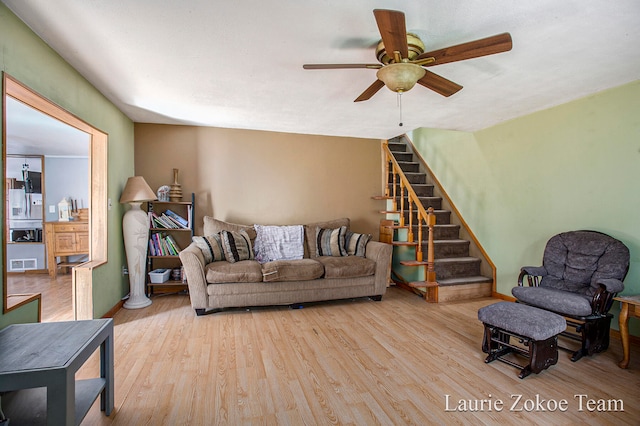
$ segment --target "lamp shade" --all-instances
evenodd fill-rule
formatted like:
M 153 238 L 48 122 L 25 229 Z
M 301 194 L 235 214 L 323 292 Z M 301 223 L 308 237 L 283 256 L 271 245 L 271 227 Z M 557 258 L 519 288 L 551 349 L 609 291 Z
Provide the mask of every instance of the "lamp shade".
M 386 87 L 395 92 L 405 92 L 413 88 L 417 81 L 425 75 L 426 71 L 421 66 L 410 63 L 393 63 L 380 68 L 377 73 L 377 78 L 385 83 Z
M 140 202 L 153 200 L 157 199 L 156 195 L 146 182 L 142 176 L 133 176 L 128 179 L 121 196 L 120 203 Z

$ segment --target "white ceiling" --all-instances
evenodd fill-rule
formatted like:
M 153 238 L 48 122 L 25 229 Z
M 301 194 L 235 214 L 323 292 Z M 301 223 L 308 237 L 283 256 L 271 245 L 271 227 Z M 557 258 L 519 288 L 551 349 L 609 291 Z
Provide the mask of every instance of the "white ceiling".
M 89 157 L 90 135 L 80 130 L 61 122 L 10 97 L 7 97 L 6 108 L 6 137 L 7 141 L 6 154 L 31 155 Z
M 135 122 L 200 125 L 299 133 L 376 138 L 389 138 L 419 127 L 427 127 L 473 131 L 639 79 L 640 75 L 640 2 L 636 0 L 539 0 L 535 1 L 491 0 L 480 1 L 444 0 L 349 0 L 246 0 L 224 1 L 198 0 L 117 0 L 101 1 L 55 0 L 42 1 L 2 0 L 11 10 Z M 380 37 L 372 11 L 375 7 L 405 11 L 407 29 L 421 37 L 428 51 L 504 32 L 512 33 L 513 48 L 510 52 L 433 67 L 429 69 L 465 87 L 458 93 L 447 99 L 419 85 L 402 96 L 403 127 L 398 127 L 399 117 L 395 93 L 383 89 L 367 102 L 353 103 L 354 99 L 376 79 L 374 69 L 302 70 L 303 63 L 375 63 L 374 46 Z

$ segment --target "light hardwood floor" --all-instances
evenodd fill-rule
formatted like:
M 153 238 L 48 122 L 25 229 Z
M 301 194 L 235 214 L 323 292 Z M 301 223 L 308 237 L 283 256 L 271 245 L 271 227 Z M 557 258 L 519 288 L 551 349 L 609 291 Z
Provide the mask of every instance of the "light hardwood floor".
M 115 316 L 115 410 L 108 419 L 95 403 L 82 425 L 150 425 L 273 424 L 284 425 L 349 424 L 356 425 L 441 424 L 595 424 L 638 425 L 640 421 L 640 352 L 634 343 L 629 370 L 620 370 L 615 363 L 621 358 L 620 340 L 612 339 L 609 351 L 572 364 L 566 352 L 561 352 L 558 364 L 540 374 L 518 379 L 516 369 L 499 362 L 485 364 L 481 349 L 482 325 L 477 319 L 477 309 L 498 300 L 488 299 L 462 303 L 430 305 L 409 292 L 391 287 L 381 302 L 364 300 L 318 304 L 297 311 L 286 308 L 265 308 L 196 317 L 185 295 L 155 296 L 152 306 L 139 310 L 120 310 Z M 491 412 L 486 404 L 484 411 L 446 411 L 460 406 L 460 400 L 473 402 L 491 398 Z M 590 411 L 586 399 L 600 401 L 624 411 Z M 95 355 L 78 374 L 87 377 L 97 375 L 98 359 Z M 543 412 L 531 402 L 543 398 L 544 409 L 567 400 L 567 409 Z M 522 401 L 513 411 L 514 395 L 522 395 Z M 503 401 L 502 411 L 495 411 L 497 399 Z M 587 395 L 581 405 L 577 395 Z
M 7 274 L 7 286 L 8 294 L 31 294 L 40 293 L 42 306 L 41 317 L 41 322 L 64 321 L 74 320 L 72 300 L 71 274 L 58 274 L 55 279 L 51 279 L 47 273 L 23 273 L 21 274 Z

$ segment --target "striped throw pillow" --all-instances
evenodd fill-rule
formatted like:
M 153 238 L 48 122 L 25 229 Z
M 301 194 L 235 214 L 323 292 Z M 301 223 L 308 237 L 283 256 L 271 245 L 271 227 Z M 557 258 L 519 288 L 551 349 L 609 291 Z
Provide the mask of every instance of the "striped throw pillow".
M 200 250 L 201 250 L 206 264 L 216 261 L 220 261 L 225 260 L 225 256 L 221 240 L 219 234 L 215 234 L 208 236 L 196 236 L 192 237 L 192 240 Z
M 347 231 L 345 238 L 345 247 L 349 256 L 353 255 L 363 257 L 365 257 L 365 252 L 367 243 L 371 238 L 371 234 L 361 234 Z
M 234 231 L 221 231 L 220 235 L 226 260 L 231 263 L 233 263 L 244 260 L 249 260 L 254 259 L 254 255 L 251 244 L 250 238 L 247 232 L 243 230 L 238 232 Z
M 327 229 L 316 227 L 316 250 L 317 256 L 332 256 L 334 257 L 347 256 L 347 254 L 344 243 L 347 230 L 347 226 L 341 226 L 340 228 L 332 229 Z

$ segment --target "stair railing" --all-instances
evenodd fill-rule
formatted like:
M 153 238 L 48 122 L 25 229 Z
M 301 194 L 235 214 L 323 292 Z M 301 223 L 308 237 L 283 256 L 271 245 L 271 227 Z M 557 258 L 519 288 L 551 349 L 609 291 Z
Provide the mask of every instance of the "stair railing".
M 405 192 L 409 210 L 409 221 L 407 238 L 409 242 L 414 242 L 413 223 L 413 214 L 414 204 L 416 210 L 418 235 L 416 249 L 416 261 L 423 262 L 423 222 L 427 228 L 428 240 L 426 270 L 426 281 L 430 284 L 436 284 L 435 270 L 434 265 L 434 243 L 433 238 L 436 219 L 433 208 L 425 209 L 409 181 L 390 150 L 386 141 L 383 145 L 383 150 L 386 162 L 385 169 L 388 173 L 392 173 L 392 188 L 390 191 L 388 183 L 385 187 L 385 196 L 393 199 L 393 205 L 394 211 L 399 211 L 396 202 L 397 198 L 396 189 L 398 178 L 400 189 L 400 226 L 404 226 L 405 222 L 404 218 Z

